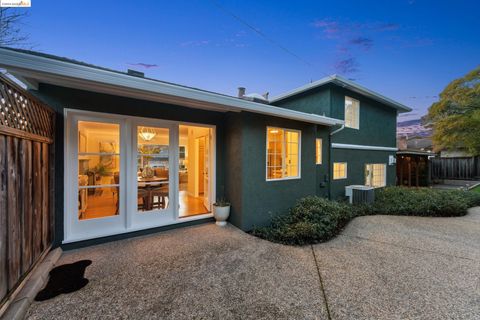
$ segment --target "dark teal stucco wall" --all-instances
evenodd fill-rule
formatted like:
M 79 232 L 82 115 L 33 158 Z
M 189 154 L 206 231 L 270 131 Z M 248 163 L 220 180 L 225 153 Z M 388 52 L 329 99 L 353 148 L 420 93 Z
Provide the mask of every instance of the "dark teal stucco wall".
M 233 115 L 235 124 L 226 126 L 227 136 L 237 136 L 233 139 L 227 139 L 227 144 L 231 141 L 239 141 L 237 134 L 241 136 L 241 147 L 236 156 L 241 157 L 241 165 L 236 167 L 242 171 L 240 179 L 235 172 L 228 172 L 234 169 L 226 167 L 226 179 L 229 194 L 241 192 L 241 205 L 235 208 L 231 222 L 241 221 L 236 225 L 245 230 L 250 230 L 255 226 L 262 226 L 270 223 L 273 217 L 287 213 L 289 208 L 293 206 L 297 200 L 303 197 L 316 194 L 315 155 L 315 148 L 316 126 L 311 124 L 243 112 Z M 266 181 L 266 132 L 267 126 L 272 126 L 300 130 L 301 134 L 301 178 L 275 181 Z M 233 150 L 237 149 L 237 146 L 227 145 L 227 157 L 234 154 Z M 234 194 L 233 198 L 235 203 L 240 201 Z M 234 130 L 242 130 L 234 134 L 228 132 Z M 241 208 L 241 213 L 237 213 L 237 208 Z
M 330 86 L 328 85 L 320 88 L 313 89 L 309 91 L 284 100 L 272 104 L 274 105 L 302 112 L 328 116 L 329 118 L 331 115 L 331 101 Z
M 339 87 L 331 88 L 332 117 L 340 119 L 344 119 L 345 100 L 345 96 L 351 97 L 360 101 L 360 116 L 359 129 L 346 128 L 332 137 L 332 142 L 336 143 L 357 144 L 362 145 L 396 147 L 396 132 L 397 110 L 362 96 L 349 90 Z
M 376 163 L 385 163 L 387 170 L 387 180 L 386 178 L 387 185 L 395 185 L 396 177 L 396 165 L 388 165 L 388 161 L 389 155 L 395 155 L 395 152 L 363 150 L 332 149 L 332 162 L 331 175 L 333 178 L 333 162 L 347 162 L 347 179 L 331 180 L 331 199 L 343 199 L 345 196 L 345 186 L 352 185 L 363 185 L 365 182 L 365 164 Z
M 225 123 L 225 167 L 225 194 L 226 198 L 231 204 L 231 208 L 229 222 L 242 229 L 243 221 L 243 201 L 244 191 L 243 189 L 244 177 L 243 173 L 244 167 L 243 163 L 244 159 L 243 144 L 244 146 L 243 135 L 243 128 L 242 113 L 234 113 L 230 112 L 226 114 Z

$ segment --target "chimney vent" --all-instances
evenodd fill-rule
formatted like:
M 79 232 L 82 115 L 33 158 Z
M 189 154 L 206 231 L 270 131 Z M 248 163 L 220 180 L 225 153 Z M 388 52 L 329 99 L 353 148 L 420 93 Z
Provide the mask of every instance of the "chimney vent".
M 130 69 L 128 69 L 127 72 L 128 75 L 139 77 L 143 78 L 144 77 L 144 73 L 142 72 Z
M 238 90 L 238 97 L 240 98 L 244 97 L 246 90 L 246 88 L 244 87 L 239 87 Z
M 267 100 L 268 102 L 269 92 L 265 92 L 262 96 L 266 99 L 264 100 Z

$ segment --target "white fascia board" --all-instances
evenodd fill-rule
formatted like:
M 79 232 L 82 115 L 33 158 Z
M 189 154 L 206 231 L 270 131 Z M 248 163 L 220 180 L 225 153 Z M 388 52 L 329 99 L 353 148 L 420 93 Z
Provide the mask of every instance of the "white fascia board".
M 366 88 L 354 82 L 337 75 L 332 75 L 308 84 L 280 95 L 273 98 L 270 102 L 274 103 L 284 99 L 298 94 L 305 91 L 324 85 L 331 82 L 343 87 L 345 87 L 353 91 L 385 104 L 392 107 L 396 109 L 401 113 L 408 112 L 412 111 L 412 109 L 404 105 L 382 95 Z
M 245 111 L 296 120 L 311 123 L 330 126 L 343 124 L 342 120 L 311 114 L 304 113 L 284 108 L 252 102 L 234 97 L 219 94 L 152 80 L 115 72 L 39 56 L 0 48 L 0 66 L 24 76 L 41 81 L 53 79 L 63 85 L 77 88 L 92 88 L 89 90 L 107 93 L 120 94 L 124 96 L 130 94 L 135 97 L 152 95 L 160 97 L 170 97 L 171 103 L 179 98 L 178 105 L 187 100 L 192 103 L 188 106 L 195 107 L 195 102 L 199 102 L 200 108 L 205 109 L 210 105 L 216 109 L 224 111 Z
M 332 148 L 341 149 L 347 149 L 362 150 L 383 151 L 395 151 L 395 152 L 399 149 L 395 147 L 371 146 L 365 145 L 346 144 L 336 143 L 332 143 Z

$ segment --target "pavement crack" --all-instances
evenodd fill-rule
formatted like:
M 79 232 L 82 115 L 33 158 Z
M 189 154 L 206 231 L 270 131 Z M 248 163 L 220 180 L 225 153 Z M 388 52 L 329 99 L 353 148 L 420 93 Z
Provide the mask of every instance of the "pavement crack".
M 320 289 L 322 294 L 328 317 L 329 320 L 332 320 L 329 307 L 327 298 L 325 290 L 323 281 L 320 270 L 318 261 L 314 250 L 313 245 L 310 245 L 315 264 L 317 272 L 319 279 Z
M 341 236 L 352 238 L 355 238 L 368 241 L 384 244 L 400 248 L 415 250 L 433 254 L 449 257 L 468 260 L 471 261 L 476 261 L 476 259 L 474 259 L 466 257 L 453 255 L 436 251 L 423 249 L 409 246 L 405 246 L 389 242 L 388 242 L 377 240 L 372 239 L 359 236 L 354 236 L 343 234 Z

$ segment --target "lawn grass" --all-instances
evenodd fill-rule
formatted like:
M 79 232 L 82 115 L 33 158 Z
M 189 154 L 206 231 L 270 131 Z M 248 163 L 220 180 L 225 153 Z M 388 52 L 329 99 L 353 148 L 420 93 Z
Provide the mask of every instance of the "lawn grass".
M 469 190 L 472 192 L 480 193 L 480 185 L 477 186 L 472 189 Z

